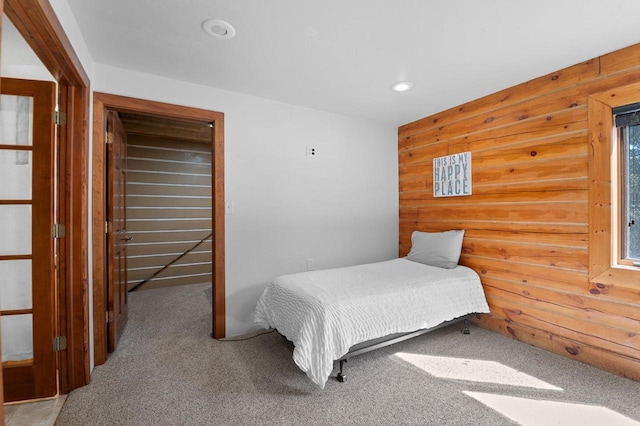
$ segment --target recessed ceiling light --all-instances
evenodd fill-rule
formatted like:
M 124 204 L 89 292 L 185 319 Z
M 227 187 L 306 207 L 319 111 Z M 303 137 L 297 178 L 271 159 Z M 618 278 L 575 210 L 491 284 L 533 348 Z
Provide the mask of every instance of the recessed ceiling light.
M 413 86 L 412 82 L 406 81 L 402 81 L 397 83 L 392 86 L 392 90 L 399 92 L 402 92 L 410 90 Z
M 207 19 L 202 24 L 202 29 L 208 34 L 216 38 L 223 39 L 230 39 L 234 37 L 236 33 L 235 29 L 232 25 L 225 21 L 217 19 Z

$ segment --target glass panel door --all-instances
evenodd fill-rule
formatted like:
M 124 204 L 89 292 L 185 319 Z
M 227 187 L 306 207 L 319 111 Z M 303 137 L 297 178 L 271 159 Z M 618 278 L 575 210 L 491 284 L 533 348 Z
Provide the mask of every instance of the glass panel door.
M 56 370 L 56 354 L 52 348 L 56 330 L 55 317 L 55 300 L 54 247 L 52 233 L 54 213 L 54 128 L 52 117 L 55 101 L 55 83 L 20 79 L 2 78 L 0 101 L 0 327 L 2 342 L 2 369 L 5 402 L 48 397 L 57 393 Z
M 32 266 L 32 217 L 33 135 L 32 131 L 33 115 L 33 97 L 0 94 L 0 183 L 0 256 L 0 297 L 2 349 L 2 365 L 31 364 L 34 356 L 33 343 Z

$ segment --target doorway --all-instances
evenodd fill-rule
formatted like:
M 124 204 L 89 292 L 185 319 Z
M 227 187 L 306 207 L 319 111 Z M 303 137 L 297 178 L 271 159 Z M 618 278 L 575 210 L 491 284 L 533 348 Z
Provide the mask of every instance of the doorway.
M 94 226 L 93 253 L 94 291 L 94 342 L 95 366 L 105 363 L 109 348 L 110 334 L 116 333 L 117 325 L 109 325 L 110 312 L 108 295 L 110 291 L 108 278 L 109 256 L 106 249 L 108 241 L 108 218 L 105 213 L 108 201 L 105 138 L 105 128 L 108 111 L 116 111 L 125 115 L 142 115 L 179 120 L 189 120 L 209 123 L 211 146 L 211 187 L 213 193 L 211 197 L 212 222 L 211 253 L 212 285 L 212 337 L 221 338 L 225 336 L 224 239 L 224 119 L 223 113 L 101 93 L 94 93 L 93 182 L 93 222 Z M 101 228 L 106 232 L 98 232 Z
M 212 282 L 212 189 L 211 182 L 212 126 L 209 122 L 177 119 L 119 112 L 126 139 L 126 238 L 127 244 L 126 276 L 128 292 L 167 287 Z

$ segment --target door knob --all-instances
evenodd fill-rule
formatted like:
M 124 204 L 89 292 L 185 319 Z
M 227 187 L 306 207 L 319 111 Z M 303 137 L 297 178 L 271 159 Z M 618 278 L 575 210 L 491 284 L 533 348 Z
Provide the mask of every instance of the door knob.
M 133 237 L 129 236 L 124 236 L 126 237 L 122 238 L 122 240 L 127 241 L 127 242 L 133 240 Z

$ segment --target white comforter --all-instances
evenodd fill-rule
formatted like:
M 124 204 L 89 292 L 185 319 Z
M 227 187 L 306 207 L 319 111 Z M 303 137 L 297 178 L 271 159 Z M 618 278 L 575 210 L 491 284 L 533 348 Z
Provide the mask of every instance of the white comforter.
M 333 362 L 346 354 L 351 346 L 361 342 L 395 333 L 408 332 L 435 326 L 443 322 L 471 313 L 485 313 L 489 310 L 478 275 L 471 269 L 461 266 L 449 270 L 425 265 L 401 258 L 388 261 L 342 268 L 306 272 L 278 277 L 269 284 L 258 301 L 255 312 L 255 324 L 263 328 L 275 328 L 295 345 L 293 359 L 312 381 L 323 388 L 333 369 Z

